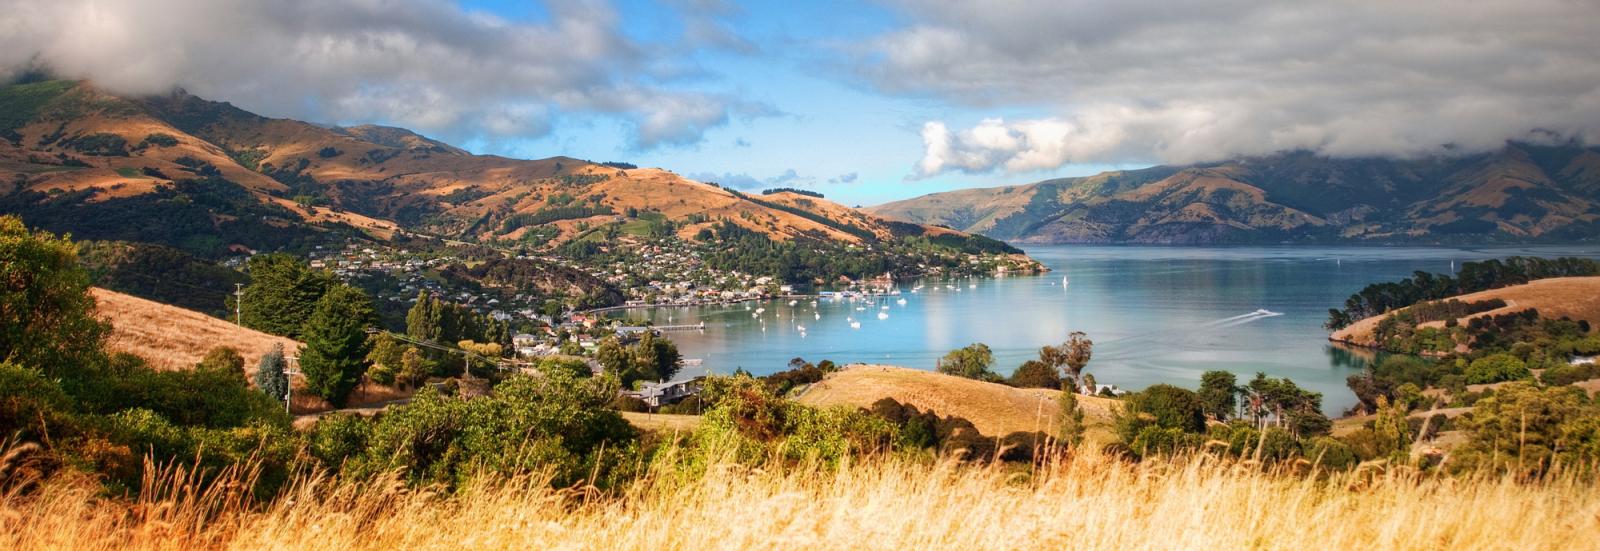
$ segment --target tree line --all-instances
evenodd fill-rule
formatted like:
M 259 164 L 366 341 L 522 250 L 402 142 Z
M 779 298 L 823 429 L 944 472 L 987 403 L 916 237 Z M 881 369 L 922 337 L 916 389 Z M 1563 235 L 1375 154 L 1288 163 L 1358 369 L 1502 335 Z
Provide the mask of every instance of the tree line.
M 1426 301 L 1445 299 L 1452 296 L 1516 285 L 1543 278 L 1600 275 L 1600 262 L 1588 259 L 1567 257 L 1552 259 L 1533 257 L 1510 257 L 1503 260 L 1498 259 L 1464 263 L 1454 276 L 1418 271 L 1412 277 L 1397 281 L 1371 284 L 1347 298 L 1342 309 L 1330 309 L 1326 327 L 1331 330 L 1341 329 L 1361 319 L 1378 315 Z

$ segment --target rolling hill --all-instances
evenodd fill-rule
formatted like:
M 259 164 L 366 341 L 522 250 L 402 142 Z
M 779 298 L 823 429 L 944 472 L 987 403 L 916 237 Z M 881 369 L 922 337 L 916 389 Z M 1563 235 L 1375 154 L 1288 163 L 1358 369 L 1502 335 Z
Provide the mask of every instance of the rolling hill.
M 790 193 L 753 195 L 685 178 L 667 170 L 562 157 L 528 160 L 474 154 L 403 129 L 368 125 L 342 128 L 260 116 L 225 103 L 205 100 L 180 91 L 156 97 L 127 98 L 108 94 L 85 82 L 50 80 L 10 85 L 0 92 L 0 212 L 19 213 L 31 224 L 85 239 L 161 243 L 213 258 L 240 249 L 284 249 L 314 243 L 331 236 L 360 235 L 384 240 L 403 230 L 448 238 L 549 248 L 576 238 L 587 228 L 624 221 L 641 213 L 657 213 L 672 221 L 679 236 L 690 237 L 721 221 L 782 241 L 804 239 L 849 244 L 911 236 L 962 236 L 957 231 L 894 222 L 822 199 Z
M 920 224 L 935 224 L 1021 243 L 1144 243 L 1177 244 L 1312 242 L 1504 242 L 1592 240 L 1600 236 L 1600 148 L 1573 144 L 1552 146 L 1510 142 L 1497 152 L 1461 156 L 1414 159 L 1366 158 L 1334 159 L 1300 151 L 1208 164 L 1110 172 L 1088 177 L 1056 179 L 1017 186 L 963 190 L 922 196 L 866 209 L 874 214 Z
M 261 358 L 275 346 L 282 346 L 286 354 L 293 355 L 301 345 L 297 341 L 237 326 L 229 322 L 196 312 L 100 288 L 93 288 L 91 292 L 95 300 L 98 314 L 111 323 L 113 330 L 108 345 L 110 350 L 132 354 L 145 359 L 155 368 L 166 370 L 189 369 L 199 362 L 210 349 L 221 346 L 232 347 L 244 357 L 247 371 L 252 371 Z
M 1542 317 L 1586 320 L 1593 326 L 1600 327 L 1600 277 L 1560 277 L 1535 280 L 1528 283 L 1451 297 L 1467 303 L 1497 299 L 1504 301 L 1505 306 L 1464 317 L 1457 320 L 1464 325 L 1471 318 L 1506 314 L 1532 308 L 1538 310 Z M 1374 333 L 1380 322 L 1401 310 L 1359 320 L 1333 333 L 1329 340 L 1366 347 L 1377 347 Z M 1444 327 L 1444 321 L 1422 323 L 1421 327 Z
M 870 409 L 874 402 L 887 397 L 944 416 L 965 417 L 985 436 L 1001 436 L 1014 432 L 1056 432 L 1057 399 L 1059 391 L 1044 389 L 1024 389 L 921 370 L 883 365 L 852 365 L 811 386 L 798 398 L 801 403 L 814 406 L 850 406 Z M 1091 436 L 1106 440 L 1117 400 L 1080 395 L 1079 400 Z

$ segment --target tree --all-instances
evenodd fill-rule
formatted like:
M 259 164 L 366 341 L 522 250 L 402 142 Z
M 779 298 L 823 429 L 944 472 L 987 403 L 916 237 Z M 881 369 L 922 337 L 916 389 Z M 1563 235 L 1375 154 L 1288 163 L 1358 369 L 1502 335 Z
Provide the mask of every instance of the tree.
M 459 348 L 473 355 L 468 357 L 463 374 L 470 376 L 471 372 L 470 368 L 476 366 L 486 369 L 492 369 L 496 367 L 495 360 L 503 355 L 503 347 L 498 343 L 479 343 L 469 340 L 458 341 Z
M 1075 389 L 1084 389 L 1083 371 L 1091 359 L 1093 343 L 1084 332 L 1076 331 L 1069 334 L 1067 341 L 1060 345 L 1042 347 L 1039 353 L 1040 361 L 1053 368 L 1063 370 L 1072 382 Z
M 1157 384 L 1129 397 L 1126 403 L 1133 412 L 1149 414 L 1158 427 L 1181 429 L 1185 432 L 1197 433 L 1204 430 L 1205 424 L 1202 404 L 1194 392 L 1180 387 L 1166 384 Z
M 652 331 L 646 331 L 630 351 L 632 372 L 622 377 L 625 386 L 636 380 L 668 381 L 677 374 L 682 365 L 682 358 L 675 344 L 668 339 L 656 336 Z
M 273 349 L 263 356 L 259 362 L 254 379 L 256 387 L 263 393 L 277 401 L 282 402 L 286 399 L 290 382 L 286 372 L 286 362 L 281 344 L 276 344 Z
M 434 342 L 440 342 L 443 336 L 440 303 L 431 295 L 425 291 L 420 291 L 416 301 L 412 308 L 408 311 L 406 319 L 406 334 L 415 339 Z
M 1524 362 L 1515 356 L 1504 353 L 1498 353 L 1473 360 L 1466 369 L 1465 377 L 1468 384 L 1485 384 L 1524 379 L 1530 377 L 1531 373 Z
M 1582 390 L 1574 387 L 1538 388 L 1524 382 L 1516 382 L 1499 389 L 1491 396 L 1478 401 L 1471 415 L 1463 417 L 1460 422 L 1469 440 L 1459 451 L 1463 468 L 1486 467 L 1523 476 L 1540 476 L 1559 463 L 1576 472 L 1592 469 L 1600 457 L 1600 408 L 1585 397 Z
M 309 391 L 341 407 L 349 393 L 359 381 L 367 366 L 368 341 L 366 331 L 375 321 L 376 313 L 370 300 L 360 289 L 341 285 L 331 289 L 320 299 L 302 331 L 306 342 L 300 353 L 300 366 Z
M 318 301 L 335 283 L 331 276 L 322 272 L 310 270 L 300 259 L 287 254 L 273 253 L 253 256 L 249 261 L 248 267 L 251 283 L 244 288 L 244 297 L 240 311 L 243 325 L 272 334 L 300 338 L 303 328 L 317 306 Z M 229 307 L 234 299 L 230 298 Z
M 434 366 L 416 347 L 406 347 L 402 353 L 400 363 L 400 368 L 396 375 L 396 383 L 409 388 L 415 388 L 424 383 L 433 372 Z
M 1085 431 L 1084 414 L 1078 402 L 1075 392 L 1063 391 L 1058 398 L 1059 412 L 1058 430 L 1061 441 L 1070 446 L 1076 446 L 1082 442 Z
M 622 373 L 629 370 L 629 359 L 627 350 L 616 337 L 607 337 L 600 342 L 594 356 L 605 372 L 616 376 L 621 380 Z M 628 387 L 628 383 L 624 383 L 624 387 Z
M 1040 388 L 1059 389 L 1061 385 L 1061 374 L 1056 368 L 1037 360 L 1028 360 L 1021 365 L 1012 375 L 1009 381 L 1010 385 L 1021 388 Z
M 89 293 L 90 280 L 86 271 L 79 265 L 76 248 L 67 237 L 58 237 L 46 232 L 29 232 L 18 217 L 0 215 L 0 361 L 38 369 L 50 375 L 58 376 L 92 363 L 100 355 L 111 327 L 95 317 L 95 301 Z
M 1235 375 L 1230 372 L 1222 371 L 1207 371 L 1202 375 L 1200 388 L 1197 394 L 1207 415 L 1219 421 L 1226 421 L 1235 410 L 1237 406 L 1236 396 L 1239 391 Z
M 952 351 L 939 360 L 936 367 L 937 372 L 968 378 L 986 381 L 997 381 L 1001 378 L 989 370 L 993 362 L 993 355 L 991 349 L 984 343 L 974 343 L 962 348 Z

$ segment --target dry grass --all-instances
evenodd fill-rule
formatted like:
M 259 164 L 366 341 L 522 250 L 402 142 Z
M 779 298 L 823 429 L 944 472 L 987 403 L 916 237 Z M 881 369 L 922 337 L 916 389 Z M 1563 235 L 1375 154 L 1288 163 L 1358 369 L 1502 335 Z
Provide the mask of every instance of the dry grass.
M 1022 389 L 921 370 L 881 365 L 855 365 L 829 376 L 823 381 L 813 385 L 798 399 L 802 403 L 815 406 L 843 405 L 867 408 L 882 398 L 889 398 L 946 416 L 962 417 L 972 422 L 981 434 L 996 436 L 1017 432 L 1045 431 L 1054 434 L 1059 391 L 1044 389 Z M 1110 425 L 1116 401 L 1104 398 L 1081 396 L 1079 402 L 1091 431 Z
M 718 463 L 701 476 L 660 471 L 617 497 L 579 490 L 549 490 L 538 480 L 484 482 L 451 497 L 389 483 L 342 485 L 324 480 L 305 481 L 266 507 L 246 507 L 228 491 L 194 492 L 182 473 L 166 473 L 153 496 L 134 504 L 97 497 L 93 484 L 58 480 L 30 497 L 0 496 L 0 549 L 40 549 L 728 549 L 1594 549 L 1600 524 L 1600 495 L 1589 485 L 1569 481 L 1527 486 L 1502 479 L 1433 480 L 1371 470 L 1322 478 L 1266 473 L 1204 457 L 1132 465 L 1089 453 L 1058 464 L 1039 465 L 1031 475 L 1004 468 L 917 463 L 890 458 L 868 459 L 831 471 L 802 468 L 753 469 Z
M 112 351 L 130 353 L 145 359 L 156 369 L 172 370 L 192 368 L 211 349 L 220 346 L 234 347 L 244 357 L 247 370 L 252 370 L 262 356 L 269 352 L 275 344 L 283 346 L 287 354 L 293 354 L 301 345 L 296 341 L 236 326 L 232 323 L 196 312 L 94 287 L 92 291 L 100 315 L 111 322 L 114 329 L 109 344 Z
M 621 414 L 628 423 L 641 430 L 670 433 L 674 432 L 685 433 L 693 431 L 700 423 L 701 417 L 697 415 L 665 414 L 656 413 L 622 412 Z
M 1496 298 L 1506 301 L 1506 307 L 1465 317 L 1458 320 L 1463 324 L 1475 317 L 1503 314 L 1533 308 L 1537 309 L 1543 317 L 1554 318 L 1568 317 L 1575 320 L 1588 320 L 1592 325 L 1600 326 L 1600 277 L 1567 277 L 1536 280 L 1526 284 L 1484 291 L 1453 297 L 1468 303 Z M 1373 333 L 1380 321 L 1390 314 L 1385 314 L 1360 320 L 1332 334 L 1331 340 L 1365 346 L 1374 346 Z M 1443 327 L 1443 322 L 1432 322 L 1422 326 Z

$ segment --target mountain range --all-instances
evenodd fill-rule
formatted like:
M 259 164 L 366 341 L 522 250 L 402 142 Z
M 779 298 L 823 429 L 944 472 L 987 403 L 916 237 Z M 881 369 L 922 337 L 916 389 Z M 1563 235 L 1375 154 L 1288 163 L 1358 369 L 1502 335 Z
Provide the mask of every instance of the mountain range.
M 1054 179 L 1024 185 L 949 191 L 893 202 L 866 209 L 874 214 L 921 224 L 933 224 L 1019 243 L 1128 243 L 1173 244 L 1327 242 L 1482 243 L 1486 242 L 1585 241 L 1600 237 L 1600 149 L 1576 144 L 1546 145 L 1513 142 L 1494 152 L 1430 158 L 1330 158 L 1301 151 L 1214 163 L 1109 172 L 1087 177 Z
M 895 222 L 805 193 L 751 194 L 685 178 L 667 170 L 562 157 L 528 160 L 474 154 L 404 129 L 378 126 L 333 127 L 257 115 L 223 102 L 209 101 L 180 91 L 154 97 L 121 97 L 79 81 L 39 80 L 0 88 L 0 213 L 20 213 L 28 223 L 84 239 L 161 243 L 213 258 L 244 249 L 277 249 L 309 243 L 331 234 L 350 233 L 385 239 L 412 231 L 449 239 L 550 248 L 583 236 L 600 226 L 638 220 L 671 220 L 669 230 L 687 238 L 724 221 L 781 241 L 802 239 L 851 245 L 914 235 L 964 242 L 970 238 L 950 229 Z

